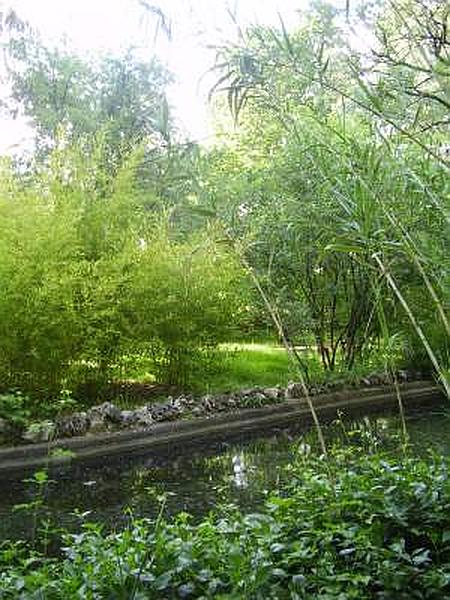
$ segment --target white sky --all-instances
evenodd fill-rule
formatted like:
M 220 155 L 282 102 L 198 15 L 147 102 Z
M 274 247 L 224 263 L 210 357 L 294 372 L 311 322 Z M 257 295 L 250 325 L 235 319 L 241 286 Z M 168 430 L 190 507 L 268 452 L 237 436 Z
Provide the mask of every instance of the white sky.
M 145 17 L 145 12 L 135 0 L 0 0 L 0 6 L 12 7 L 23 18 L 27 20 L 40 31 L 44 39 L 55 43 L 65 35 L 71 46 L 82 52 L 117 52 L 130 46 L 143 46 L 150 55 L 155 50 L 176 77 L 176 82 L 169 91 L 169 100 L 182 127 L 194 139 L 201 141 L 208 137 L 207 82 L 199 86 L 199 79 L 213 63 L 215 52 L 205 47 L 209 43 L 234 38 L 237 33 L 227 12 L 227 7 L 237 15 L 239 23 L 278 24 L 280 13 L 285 23 L 293 25 L 298 22 L 297 10 L 307 7 L 307 0 L 148 0 L 148 4 L 158 4 L 171 17 L 173 24 L 173 40 L 169 44 L 160 34 L 154 46 L 154 22 Z M 14 145 L 23 143 L 30 138 L 30 131 L 23 120 L 0 119 L 0 153 L 14 151 Z M 345 0 L 335 0 L 336 4 L 345 4 Z

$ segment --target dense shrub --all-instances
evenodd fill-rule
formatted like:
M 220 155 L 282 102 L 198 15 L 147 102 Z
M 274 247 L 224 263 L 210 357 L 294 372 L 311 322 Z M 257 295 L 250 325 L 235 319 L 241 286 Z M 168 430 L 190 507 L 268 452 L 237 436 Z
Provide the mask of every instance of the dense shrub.
M 63 214 L 49 201 L 45 201 L 33 190 L 25 190 L 4 177 L 0 187 L 0 278 L 2 283 L 0 291 L 0 369 L 1 385 L 26 389 L 54 389 L 65 376 L 69 361 L 76 355 L 80 340 L 80 323 L 74 303 L 82 274 L 83 265 L 76 237 L 76 214 L 66 209 Z
M 82 158 L 77 149 L 56 150 L 48 165 L 27 186 L 5 166 L 0 183 L 0 383 L 5 390 L 16 388 L 44 398 L 57 396 L 61 389 L 96 389 L 118 373 L 124 355 L 128 352 L 145 352 L 153 359 L 155 376 L 172 383 L 184 383 L 190 380 L 196 358 L 209 352 L 232 328 L 244 299 L 237 289 L 242 284 L 242 270 L 234 258 L 216 242 L 217 234 L 210 231 L 201 236 L 176 236 L 164 215 L 148 211 L 134 177 L 138 152 L 115 178 L 107 177 L 100 186 L 103 175 L 95 155 Z
M 209 363 L 214 360 L 214 351 L 218 342 L 226 340 L 237 328 L 241 315 L 245 309 L 245 288 L 242 270 L 236 260 L 227 250 L 215 242 L 217 235 L 212 232 L 183 241 L 173 241 L 166 231 L 160 230 L 147 239 L 135 265 L 124 305 L 124 311 L 128 318 L 130 341 L 136 344 L 149 344 L 153 363 L 153 371 L 161 381 L 182 385 L 192 382 L 193 377 L 201 377 L 205 372 Z

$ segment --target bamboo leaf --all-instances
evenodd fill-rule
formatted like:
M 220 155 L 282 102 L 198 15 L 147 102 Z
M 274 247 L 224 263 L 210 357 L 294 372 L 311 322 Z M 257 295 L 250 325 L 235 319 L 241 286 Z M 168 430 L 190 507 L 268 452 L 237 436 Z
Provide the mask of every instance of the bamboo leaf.
M 280 13 L 278 13 L 278 15 L 280 22 L 284 41 L 289 54 L 293 57 L 295 56 L 295 52 L 288 33 L 286 28 L 282 17 Z
M 225 75 L 221 76 L 214 84 L 208 93 L 208 101 L 212 101 L 211 100 L 214 94 L 223 83 L 230 79 L 233 74 L 232 71 L 228 71 Z

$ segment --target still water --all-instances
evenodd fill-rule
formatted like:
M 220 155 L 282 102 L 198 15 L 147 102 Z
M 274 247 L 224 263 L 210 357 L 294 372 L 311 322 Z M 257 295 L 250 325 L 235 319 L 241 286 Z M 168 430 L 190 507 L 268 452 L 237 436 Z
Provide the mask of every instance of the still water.
M 17 505 L 31 503 L 42 496 L 43 504 L 38 511 L 51 517 L 53 525 L 77 528 L 80 518 L 76 513 L 85 513 L 89 520 L 103 521 L 108 527 L 120 526 L 128 509 L 138 516 L 154 516 L 159 508 L 157 497 L 166 494 L 167 498 L 165 509 L 167 516 L 184 510 L 198 517 L 207 513 L 219 504 L 232 503 L 247 509 L 257 507 L 271 489 L 283 481 L 284 467 L 292 461 L 296 453 L 314 445 L 313 433 L 294 427 L 274 429 L 255 435 L 237 436 L 227 441 L 178 448 L 171 446 L 165 449 L 138 455 L 100 459 L 95 462 L 52 467 L 48 472 L 49 482 L 40 488 L 27 480 L 33 473 L 19 473 L 0 475 L 0 539 L 28 536 L 33 528 L 33 511 L 17 509 Z M 378 445 L 382 447 L 394 447 L 400 431 L 398 417 L 386 415 L 361 419 L 327 427 L 325 431 L 329 444 L 334 438 L 345 439 L 347 443 Z M 450 411 L 445 407 L 411 415 L 407 422 L 409 436 L 415 452 L 423 453 L 431 449 L 441 454 L 450 454 Z

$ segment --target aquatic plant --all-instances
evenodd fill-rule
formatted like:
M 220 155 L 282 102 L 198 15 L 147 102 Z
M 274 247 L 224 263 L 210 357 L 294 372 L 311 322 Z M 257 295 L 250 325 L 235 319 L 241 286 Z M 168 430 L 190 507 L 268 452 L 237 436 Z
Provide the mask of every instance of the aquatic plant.
M 376 599 L 446 598 L 450 593 L 450 481 L 448 475 L 448 461 L 434 456 L 422 459 L 405 456 L 399 459 L 341 447 L 331 451 L 328 465 L 320 458 L 300 452 L 290 468 L 290 484 L 270 496 L 261 512 L 245 514 L 234 507 L 225 507 L 195 525 L 185 513 L 172 520 L 134 520 L 124 530 L 105 534 L 100 525 L 85 523 L 80 533 L 63 535 L 63 556 L 50 558 L 27 551 L 23 544 L 3 543 L 0 556 L 2 598 L 41 598 L 55 599 L 80 598 L 211 598 L 246 599 L 273 598 L 324 599 L 339 598 Z M 334 482 L 329 480 L 330 467 Z

